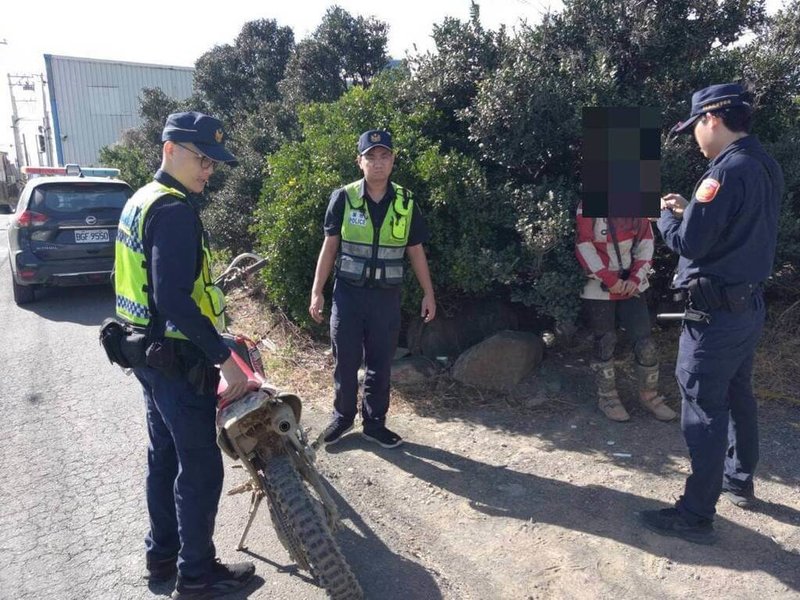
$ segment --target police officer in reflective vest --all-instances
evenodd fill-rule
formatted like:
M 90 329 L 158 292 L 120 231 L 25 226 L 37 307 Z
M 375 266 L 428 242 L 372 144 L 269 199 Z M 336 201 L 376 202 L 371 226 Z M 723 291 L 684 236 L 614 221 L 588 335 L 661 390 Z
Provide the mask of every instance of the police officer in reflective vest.
M 357 162 L 364 178 L 332 192 L 324 223 L 325 238 L 318 258 L 309 309 L 311 317 L 320 324 L 323 320 L 323 287 L 335 265 L 335 277 L 330 325 L 333 352 L 336 363 L 334 374 L 335 397 L 333 418 L 323 434 L 325 444 L 335 443 L 352 428 L 357 411 L 358 371 L 363 361 L 366 369 L 362 407 L 363 438 L 390 449 L 401 444 L 401 437 L 386 427 L 385 420 L 389 405 L 391 362 L 395 353 L 400 326 L 400 293 L 404 278 L 404 255 L 408 255 L 411 265 L 424 294 L 421 305 L 421 316 L 427 323 L 435 317 L 436 305 L 426 257 L 422 245 L 428 238 L 426 225 L 410 191 L 390 181 L 394 158 L 391 135 L 387 131 L 369 130 L 359 137 Z
M 686 481 L 684 493 L 673 508 L 641 512 L 644 525 L 657 533 L 679 537 L 698 543 L 713 543 L 715 506 L 722 493 L 737 506 L 746 507 L 754 501 L 753 477 L 758 458 L 757 406 L 750 383 L 754 356 L 766 315 L 761 285 L 771 273 L 776 250 L 778 221 L 784 181 L 780 166 L 767 154 L 755 136 L 749 134 L 752 111 L 739 84 L 712 85 L 693 94 L 690 119 L 674 127 L 676 133 L 692 132 L 702 153 L 712 162 L 697 184 L 689 202 L 677 194 L 664 195 L 658 227 L 668 247 L 680 255 L 674 286 L 685 291 L 688 301 L 679 346 L 676 375 L 682 397 L 682 429 L 690 452 L 692 472 Z
M 217 560 L 212 534 L 223 478 L 222 458 L 216 443 L 215 416 L 219 364 L 229 386 L 224 396 L 230 400 L 244 394 L 247 379 L 230 356 L 231 352 L 222 339 L 224 301 L 221 292 L 213 286 L 209 268 L 209 247 L 194 203 L 219 163 L 237 164 L 234 157 L 224 146 L 225 134 L 220 120 L 195 112 L 169 114 L 163 132 L 162 165 L 151 182 L 136 192 L 124 207 L 119 224 L 115 255 L 116 315 L 147 333 L 149 342 L 147 365 L 133 369 L 144 391 L 149 441 L 146 487 L 150 529 L 145 539 L 147 575 L 151 581 L 166 581 L 178 574 L 174 599 L 209 598 L 242 587 L 255 571 L 252 563 L 225 565 Z

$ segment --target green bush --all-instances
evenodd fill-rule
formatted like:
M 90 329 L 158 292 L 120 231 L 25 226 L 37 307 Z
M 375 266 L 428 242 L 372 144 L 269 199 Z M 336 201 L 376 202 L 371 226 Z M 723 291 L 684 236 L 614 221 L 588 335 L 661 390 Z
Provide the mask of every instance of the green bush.
M 102 166 L 111 167 L 120 169 L 120 177 L 136 190 L 145 185 L 153 178 L 153 172 L 149 168 L 147 161 L 141 149 L 135 146 L 120 144 L 116 144 L 101 148 L 99 152 L 99 161 Z
M 585 277 L 574 254 L 575 241 L 574 222 L 578 196 L 574 189 L 562 181 L 556 181 L 553 185 L 525 186 L 510 191 L 518 216 L 517 227 L 522 243 L 522 250 L 515 278 L 511 283 L 512 299 L 528 306 L 534 306 L 539 314 L 551 317 L 558 323 L 572 323 L 577 316 L 580 306 L 580 292 L 585 282 Z
M 364 130 L 375 127 L 388 129 L 393 135 L 397 152 L 394 180 L 413 191 L 430 229 L 430 263 L 436 289 L 441 301 L 449 295 L 483 295 L 498 289 L 511 279 L 517 247 L 514 219 L 501 195 L 491 194 L 479 164 L 453 150 L 446 153 L 424 134 L 427 114 L 423 111 L 406 113 L 396 103 L 396 90 L 405 74 L 393 71 L 380 78 L 369 89 L 353 88 L 336 103 L 310 105 L 299 113 L 304 140 L 286 145 L 268 158 L 269 170 L 258 212 L 256 230 L 262 250 L 271 261 L 264 274 L 271 299 L 288 310 L 292 317 L 307 323 L 306 308 L 316 260 L 323 237 L 322 224 L 331 191 L 361 177 L 355 163 L 357 136 Z M 417 286 L 409 275 L 407 305 L 410 311 L 418 296 Z

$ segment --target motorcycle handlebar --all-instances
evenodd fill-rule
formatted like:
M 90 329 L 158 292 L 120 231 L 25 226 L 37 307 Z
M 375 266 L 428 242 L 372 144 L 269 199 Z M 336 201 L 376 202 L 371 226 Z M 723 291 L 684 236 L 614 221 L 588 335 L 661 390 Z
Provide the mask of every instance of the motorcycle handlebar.
M 254 253 L 243 253 L 236 256 L 222 273 L 214 281 L 214 285 L 218 286 L 233 283 L 252 274 L 265 267 L 267 263 L 266 259 Z M 254 260 L 254 263 L 244 268 L 238 267 L 239 263 L 248 259 Z

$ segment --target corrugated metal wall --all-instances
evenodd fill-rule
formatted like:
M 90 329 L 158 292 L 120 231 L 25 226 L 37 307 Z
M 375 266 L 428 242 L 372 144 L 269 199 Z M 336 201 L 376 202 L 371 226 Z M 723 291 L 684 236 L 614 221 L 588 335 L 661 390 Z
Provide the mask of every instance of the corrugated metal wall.
M 123 131 L 142 123 L 138 114 L 140 93 L 143 88 L 159 88 L 170 97 L 184 99 L 192 95 L 193 69 L 188 67 L 177 67 L 88 59 L 63 56 L 45 55 L 57 152 L 60 164 L 76 163 L 85 166 L 97 165 L 98 150 L 119 140 Z

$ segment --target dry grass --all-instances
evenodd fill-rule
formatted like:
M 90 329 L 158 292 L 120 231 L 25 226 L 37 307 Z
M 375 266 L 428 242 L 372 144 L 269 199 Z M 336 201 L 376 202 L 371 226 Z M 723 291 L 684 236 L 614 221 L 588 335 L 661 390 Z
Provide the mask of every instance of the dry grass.
M 258 342 L 270 381 L 279 388 L 292 391 L 313 402 L 319 400 L 324 408 L 332 402 L 332 375 L 334 364 L 328 342 L 315 339 L 306 332 L 296 327 L 284 314 L 267 307 L 257 286 L 235 290 L 228 294 L 228 306 L 229 324 L 231 330 L 246 335 Z M 391 392 L 392 411 L 397 414 L 413 412 L 429 415 L 456 409 L 475 408 L 495 404 L 498 400 L 509 405 L 515 405 L 514 397 L 509 394 L 490 392 L 456 382 L 444 373 L 427 381 L 423 386 L 394 386 Z
M 763 400 L 781 400 L 800 405 L 800 300 L 788 306 L 783 305 L 770 308 L 762 340 L 755 359 L 753 384 L 757 397 Z
M 279 388 L 292 391 L 308 398 L 317 398 L 330 395 L 333 363 L 328 346 L 322 342 L 314 340 L 310 335 L 297 327 L 281 312 L 268 308 L 258 288 L 237 289 L 228 295 L 229 326 L 231 330 L 248 336 L 258 343 L 270 381 Z
M 326 408 L 332 401 L 332 381 L 333 361 L 328 343 L 313 338 L 306 332 L 296 327 L 286 316 L 267 307 L 257 286 L 237 290 L 229 294 L 229 312 L 232 330 L 247 335 L 258 342 L 270 380 L 278 387 L 298 393 L 307 400 L 320 402 Z M 770 309 L 767 324 L 756 356 L 753 383 L 757 397 L 761 400 L 776 400 L 800 404 L 800 301 L 791 305 L 775 306 Z M 510 393 L 490 392 L 461 384 L 442 374 L 427 381 L 424 385 L 412 387 L 393 387 L 392 392 L 392 411 L 399 413 L 413 412 L 431 416 L 456 410 L 475 409 L 500 403 L 513 407 L 525 407 L 524 395 Z M 657 329 L 656 337 L 663 364 L 675 364 L 680 326 Z M 577 353 L 587 354 L 588 348 L 580 347 L 550 356 L 550 361 L 567 360 Z M 550 398 L 565 400 L 560 394 Z

